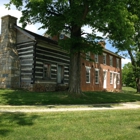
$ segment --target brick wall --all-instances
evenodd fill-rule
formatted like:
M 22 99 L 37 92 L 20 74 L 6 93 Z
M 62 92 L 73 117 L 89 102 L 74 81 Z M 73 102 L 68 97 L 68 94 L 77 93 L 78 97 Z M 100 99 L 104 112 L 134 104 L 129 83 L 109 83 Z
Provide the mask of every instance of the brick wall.
M 121 79 L 121 58 L 120 58 L 116 56 L 114 56 L 108 53 L 106 53 L 106 64 L 103 64 L 103 55 L 99 55 L 98 58 L 98 63 L 92 62 L 90 62 L 82 58 L 81 63 L 81 85 L 82 91 L 103 91 L 101 90 L 110 91 L 117 91 L 121 90 L 121 84 L 122 86 Z M 90 83 L 86 83 L 86 67 L 89 67 L 90 69 Z M 95 69 L 98 69 L 99 71 L 99 84 L 96 84 L 95 81 Z M 116 74 L 120 73 L 118 74 L 120 74 L 120 83 L 118 84 L 113 84 L 115 83 L 114 79 Z M 104 83 L 103 72 L 105 71 L 107 73 L 106 80 L 106 88 L 103 87 Z M 111 85 L 110 82 L 110 72 L 113 72 L 113 82 Z M 110 55 L 113 56 L 113 66 L 110 66 Z M 119 60 L 119 68 L 116 67 L 117 63 L 116 65 L 116 58 L 120 59 Z M 91 59 L 95 60 L 94 59 L 94 55 L 92 54 L 91 54 Z M 116 88 L 113 86 L 116 85 Z

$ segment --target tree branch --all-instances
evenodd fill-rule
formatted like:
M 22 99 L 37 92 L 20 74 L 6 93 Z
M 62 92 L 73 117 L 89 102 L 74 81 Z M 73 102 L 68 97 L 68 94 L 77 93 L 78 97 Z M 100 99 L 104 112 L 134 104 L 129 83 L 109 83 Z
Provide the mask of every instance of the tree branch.
M 136 66 L 136 63 L 132 53 L 131 50 L 128 50 L 129 56 L 130 54 L 131 61 L 133 66 Z
M 86 2 L 84 12 L 82 18 L 83 21 L 86 17 L 89 11 L 89 4 L 87 3 Z

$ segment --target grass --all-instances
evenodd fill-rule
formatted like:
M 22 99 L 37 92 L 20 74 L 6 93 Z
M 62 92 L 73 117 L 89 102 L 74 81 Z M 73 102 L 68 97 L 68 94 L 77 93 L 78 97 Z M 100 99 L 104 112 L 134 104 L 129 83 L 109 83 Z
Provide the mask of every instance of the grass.
M 20 90 L 0 90 L 0 105 L 65 105 L 63 104 L 72 105 L 78 104 L 76 105 L 85 104 L 92 104 L 111 103 L 130 102 L 136 101 L 140 101 L 140 94 L 137 94 L 134 89 L 125 87 L 122 93 L 103 92 L 84 92 L 85 96 L 82 96 L 77 98 L 65 92 L 41 92 L 43 93 L 37 92 L 32 92 Z
M 88 111 L 66 112 L 32 113 L 0 113 L 0 140 L 61 140 L 120 140 L 139 140 L 140 134 L 140 109 L 129 109 L 124 110 L 112 110 Z M 32 105 L 30 108 L 34 107 L 33 105 L 50 105 L 51 108 L 56 105 L 71 104 L 71 105 L 78 104 L 83 104 L 87 105 L 90 104 L 94 104 L 99 105 L 96 103 L 116 103 L 123 102 L 140 101 L 140 94 L 136 94 L 135 89 L 124 87 L 122 93 L 97 92 L 85 92 L 86 96 L 77 98 L 68 94 L 65 92 L 45 92 L 47 93 L 30 92 L 19 90 L 0 90 L 0 105 Z
M 0 140 L 56 140 L 133 140 L 139 140 L 140 136 L 140 109 L 136 109 L 138 110 L 112 110 L 100 111 L 70 112 L 48 113 L 0 113 Z

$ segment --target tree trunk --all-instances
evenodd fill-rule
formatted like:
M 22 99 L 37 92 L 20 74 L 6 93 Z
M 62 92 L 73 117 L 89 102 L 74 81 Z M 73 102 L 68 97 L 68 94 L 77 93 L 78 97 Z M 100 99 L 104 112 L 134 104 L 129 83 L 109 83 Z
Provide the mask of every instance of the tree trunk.
M 72 93 L 81 94 L 81 63 L 80 58 L 81 60 L 80 56 L 80 52 L 79 52 L 72 54 L 71 52 L 70 61 L 70 68 L 69 87 L 68 92 Z
M 139 92 L 140 94 L 140 78 L 138 78 L 137 77 L 136 82 L 137 94 Z
M 73 25 L 72 28 L 71 33 L 71 37 L 73 41 L 71 44 L 70 55 L 70 66 L 69 81 L 69 87 L 68 92 L 73 93 L 78 95 L 79 93 L 79 96 L 82 92 L 81 91 L 81 57 L 80 53 L 81 41 L 80 42 L 81 36 L 81 27 L 77 26 L 78 25 Z

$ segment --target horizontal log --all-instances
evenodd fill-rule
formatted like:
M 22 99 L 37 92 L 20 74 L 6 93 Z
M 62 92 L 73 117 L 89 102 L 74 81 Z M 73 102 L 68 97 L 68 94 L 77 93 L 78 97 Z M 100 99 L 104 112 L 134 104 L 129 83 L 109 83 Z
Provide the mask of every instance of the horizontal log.
M 59 46 L 52 48 L 52 46 L 41 46 L 37 45 L 36 49 L 44 50 L 45 51 L 49 51 L 57 53 L 64 55 L 70 56 L 69 55 L 64 49 L 60 48 L 58 48 Z
M 60 57 L 55 55 L 45 54 L 37 52 L 36 53 L 36 57 L 46 58 L 45 57 L 47 58 L 45 59 L 51 59 L 49 60 L 53 59 L 57 59 L 58 61 L 59 63 L 59 61 L 70 62 L 70 60 L 63 57 Z
M 69 63 L 69 60 L 65 60 L 60 58 L 58 58 L 51 56 L 45 56 L 47 55 L 43 56 L 45 55 L 36 54 L 36 59 L 39 59 L 37 58 L 42 59 L 43 59 L 48 61 L 49 59 L 51 65 L 52 62 L 59 63 L 61 63 L 69 65 L 70 61 Z
M 20 52 L 22 51 L 18 51 L 18 53 L 19 55 L 24 54 L 22 55 L 27 54 L 32 54 L 33 52 L 33 50 L 28 50 L 24 51 Z
M 39 53 L 44 54 L 48 54 L 53 56 L 60 57 L 67 59 L 71 59 L 70 58 L 67 54 L 62 54 L 59 52 L 52 50 L 46 50 L 38 49 L 37 47 L 36 51 Z
M 31 52 L 26 52 L 17 54 L 19 55 L 19 57 L 23 56 L 23 57 L 28 55 L 33 56 L 33 51 Z
M 30 46 L 34 46 L 35 42 L 33 41 L 29 41 L 27 42 L 17 43 L 16 45 L 18 50 L 18 48 L 25 48 Z
M 29 47 L 16 49 L 19 51 L 17 52 L 21 52 L 33 50 L 33 46 L 29 46 Z
M 23 75 L 24 76 L 28 75 L 26 76 L 30 75 L 29 76 L 33 74 L 31 73 L 27 73 L 23 72 L 25 73 L 21 72 L 21 77 Z
M 33 54 L 29 54 L 27 55 L 19 55 L 19 58 L 31 58 L 32 57 L 33 59 Z
M 39 61 L 43 61 L 44 63 L 53 64 L 57 64 L 59 62 L 57 60 L 53 61 L 55 60 L 50 60 L 42 58 L 36 57 L 36 60 Z M 62 63 L 61 61 L 61 64 L 65 65 L 69 65 L 69 63 Z

